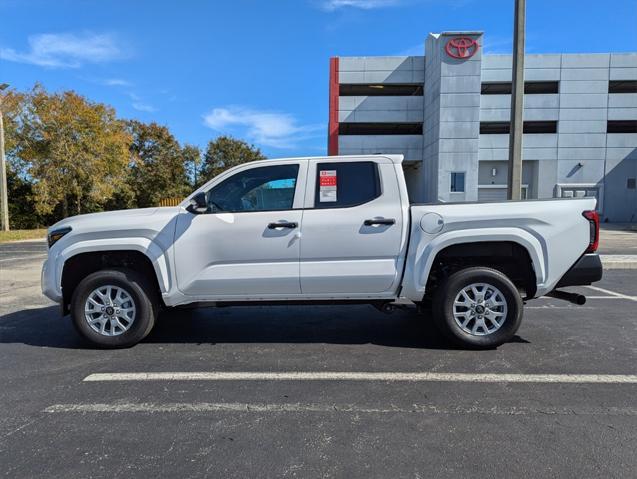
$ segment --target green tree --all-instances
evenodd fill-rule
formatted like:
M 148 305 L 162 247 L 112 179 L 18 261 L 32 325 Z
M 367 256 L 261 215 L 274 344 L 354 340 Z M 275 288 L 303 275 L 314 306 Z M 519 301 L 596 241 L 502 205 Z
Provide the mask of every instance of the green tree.
M 39 215 L 34 213 L 33 196 L 33 185 L 15 171 L 10 163 L 7 169 L 7 188 L 9 201 L 8 204 L 10 225 L 12 229 L 30 229 L 40 227 L 48 222 Z
M 5 138 L 5 151 L 7 159 L 11 159 L 16 150 L 18 139 L 19 112 L 24 108 L 24 103 L 26 99 L 25 95 L 10 89 L 6 94 L 0 94 L 0 107 L 3 113 L 3 119 Z
M 202 168 L 202 179 L 201 183 L 205 182 L 224 171 L 235 166 L 248 162 L 266 159 L 259 149 L 241 140 L 236 139 L 229 136 L 221 136 L 208 143 L 204 157 L 204 162 Z
M 185 164 L 179 143 L 166 127 L 154 123 L 146 124 L 132 119 L 128 124 L 128 129 L 133 139 L 130 148 L 130 169 L 128 183 L 133 193 L 135 204 L 139 207 L 157 206 L 162 198 L 184 197 L 190 190 L 187 177 Z
M 26 173 L 26 165 L 16 153 L 19 142 L 18 134 L 19 130 L 19 114 L 24 105 L 26 96 L 11 90 L 0 97 L 0 108 L 2 108 L 5 133 L 5 149 L 7 161 L 7 181 L 9 205 L 8 203 L 10 225 L 11 229 L 22 229 L 35 228 L 42 224 L 42 219 L 40 215 L 36 214 L 33 199 L 32 185 Z
M 121 121 L 116 118 L 114 109 L 103 104 L 92 102 L 72 91 L 51 94 L 37 84 L 25 97 L 17 117 L 11 155 L 24 163 L 24 177 L 32 181 L 32 196 L 36 213 L 45 217 L 50 215 L 65 216 L 101 210 L 119 187 L 124 179 L 128 162 L 128 148 L 130 137 Z
M 187 173 L 192 189 L 198 188 L 202 183 L 201 171 L 202 163 L 202 154 L 199 147 L 191 144 L 186 144 L 182 149 L 182 157 L 186 167 Z

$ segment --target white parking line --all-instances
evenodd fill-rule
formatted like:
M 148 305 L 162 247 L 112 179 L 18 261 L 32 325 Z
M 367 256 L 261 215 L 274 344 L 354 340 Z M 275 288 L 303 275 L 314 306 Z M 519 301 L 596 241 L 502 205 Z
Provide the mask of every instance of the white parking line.
M 13 254 L 25 254 L 29 255 L 36 254 L 46 254 L 45 252 L 41 251 L 18 250 L 0 250 L 0 257 L 5 256 L 7 256 Z
M 84 378 L 84 382 L 119 381 L 380 381 L 423 382 L 461 382 L 484 383 L 587 383 L 610 384 L 637 384 L 637 375 L 601 374 L 511 374 L 447 373 L 415 372 L 411 373 L 399 372 L 138 372 L 136 373 L 95 373 Z
M 585 287 L 599 292 L 608 294 L 619 299 L 625 299 L 633 301 L 637 301 L 637 296 L 631 296 L 609 290 L 595 286 L 590 285 Z
M 37 260 L 43 258 L 47 256 L 47 254 L 34 254 L 36 255 L 25 256 L 10 258 L 6 258 L 0 259 L 0 262 L 4 262 L 21 260 L 30 259 Z
M 315 404 L 286 403 L 282 404 L 252 403 L 207 403 L 101 403 L 55 404 L 48 407 L 42 412 L 51 413 L 168 413 L 193 412 L 223 412 L 268 413 L 290 412 L 295 413 L 313 412 L 322 413 L 365 413 L 378 414 L 401 413 L 442 414 L 527 415 L 533 414 L 554 415 L 606 415 L 637 416 L 637 408 L 629 407 L 511 407 L 450 406 L 424 405 L 412 405 L 408 407 L 389 407 L 373 408 L 355 405 Z

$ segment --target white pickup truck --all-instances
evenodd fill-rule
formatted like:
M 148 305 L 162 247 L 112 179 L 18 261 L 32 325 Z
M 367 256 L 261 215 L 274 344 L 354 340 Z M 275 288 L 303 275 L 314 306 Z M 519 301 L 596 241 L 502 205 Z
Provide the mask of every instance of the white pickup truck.
M 62 305 L 63 315 L 69 312 L 78 333 L 100 347 L 128 347 L 142 340 L 151 330 L 161 307 L 309 303 L 327 304 L 370 303 L 385 311 L 411 302 L 432 319 L 449 339 L 466 348 L 491 348 L 511 339 L 521 323 L 524 301 L 548 294 L 583 305 L 584 297 L 555 288 L 590 284 L 602 278 L 602 267 L 597 253 L 599 222 L 594 198 L 489 203 L 409 204 L 400 155 L 373 155 L 267 160 L 244 164 L 221 173 L 177 206 L 97 213 L 64 219 L 48 229 L 49 252 L 42 271 L 43 294 Z

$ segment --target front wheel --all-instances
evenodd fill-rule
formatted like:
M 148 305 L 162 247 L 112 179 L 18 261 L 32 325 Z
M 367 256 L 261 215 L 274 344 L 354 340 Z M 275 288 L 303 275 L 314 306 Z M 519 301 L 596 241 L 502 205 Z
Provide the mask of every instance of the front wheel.
M 154 325 L 157 314 L 158 305 L 149 282 L 142 276 L 132 270 L 123 269 L 119 270 L 101 270 L 89 275 L 81 281 L 74 291 L 71 302 L 71 319 L 77 331 L 85 338 L 97 346 L 105 348 L 120 348 L 132 346 L 146 337 Z
M 459 271 L 451 275 L 437 290 L 434 295 L 433 306 L 434 319 L 441 332 L 456 344 L 460 346 L 475 349 L 487 349 L 496 347 L 510 340 L 519 328 L 523 314 L 523 304 L 518 290 L 508 277 L 499 271 L 485 267 L 471 267 Z

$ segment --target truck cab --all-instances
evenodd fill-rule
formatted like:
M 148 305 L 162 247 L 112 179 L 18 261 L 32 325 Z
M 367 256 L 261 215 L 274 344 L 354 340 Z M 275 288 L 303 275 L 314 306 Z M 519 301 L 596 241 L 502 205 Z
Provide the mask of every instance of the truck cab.
M 400 282 L 408 233 L 408 205 L 404 183 L 399 182 L 395 164 L 388 158 L 355 161 L 339 158 L 267 161 L 243 166 L 198 193 L 207 199 L 201 210 L 203 214 L 182 214 L 177 217 L 174 247 L 176 280 L 181 293 L 199 300 L 223 300 L 230 296 L 245 300 L 272 299 L 339 299 L 394 297 Z

